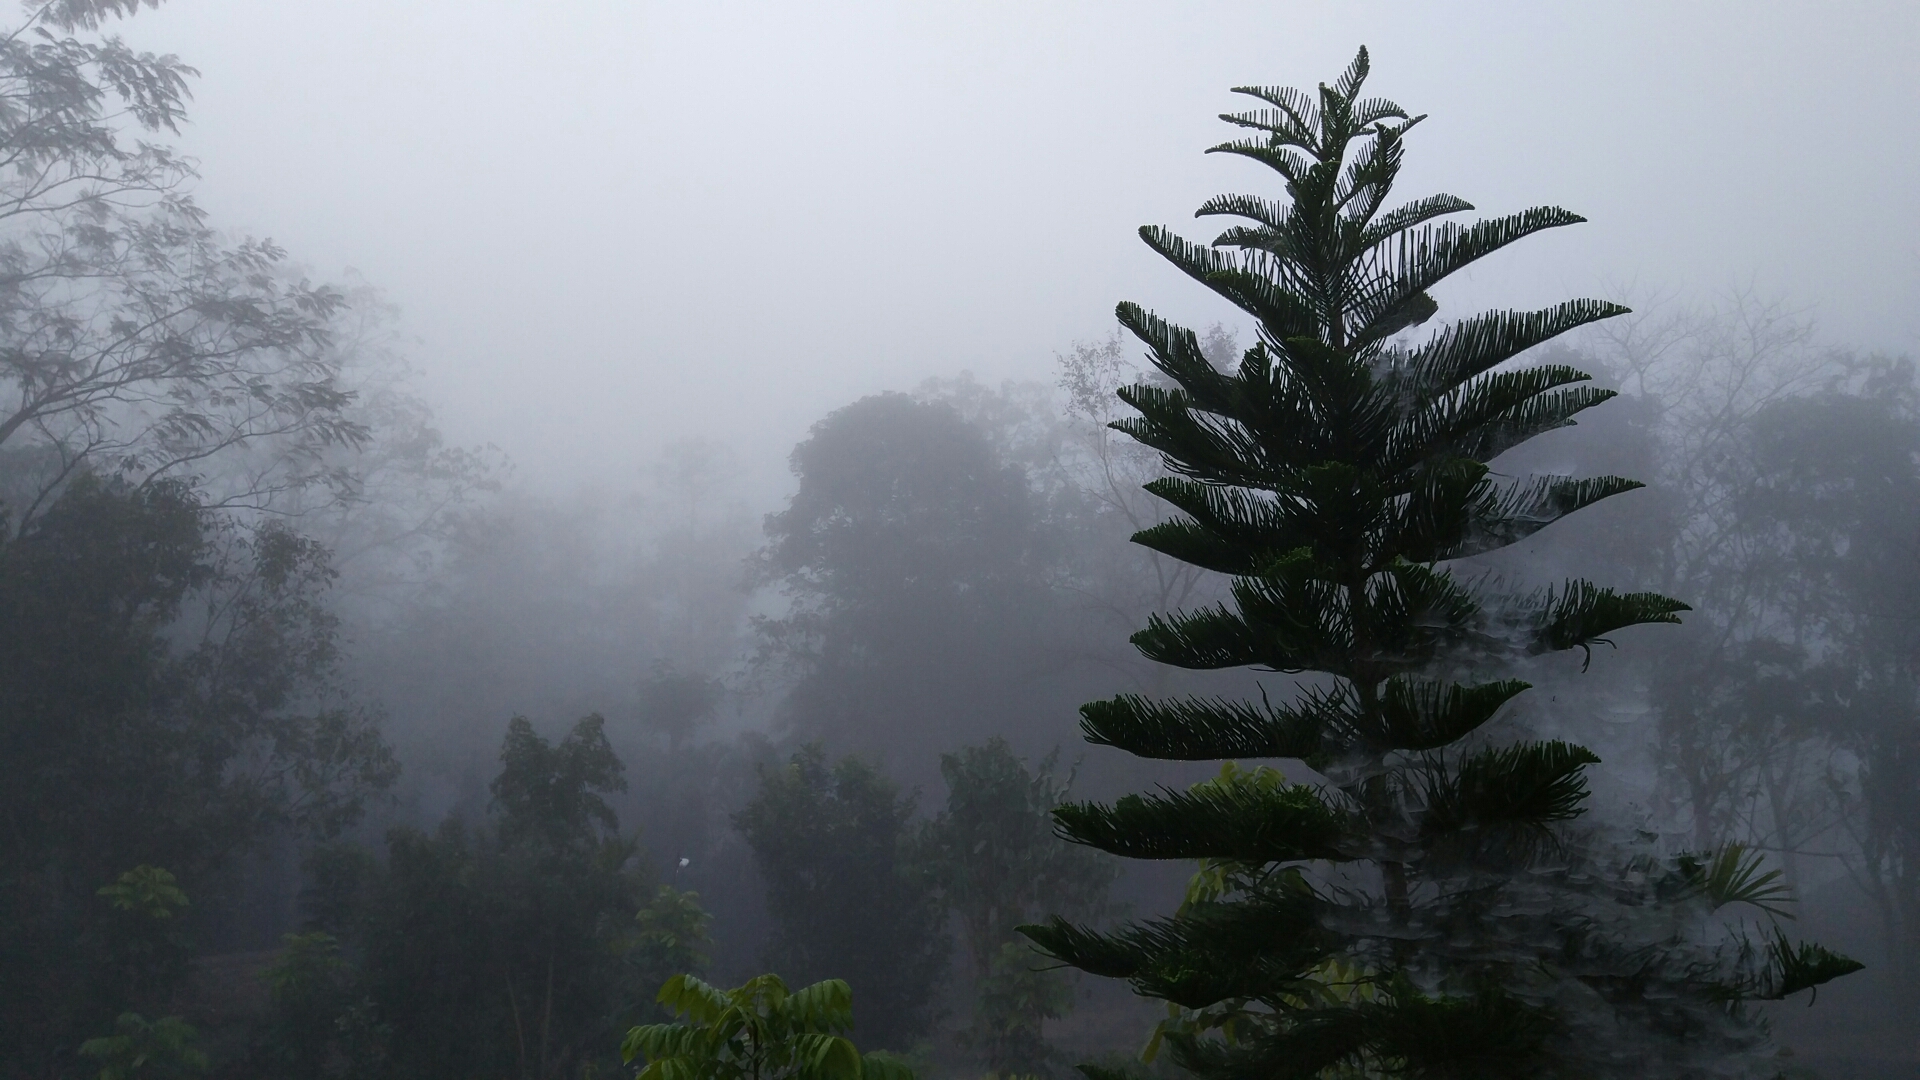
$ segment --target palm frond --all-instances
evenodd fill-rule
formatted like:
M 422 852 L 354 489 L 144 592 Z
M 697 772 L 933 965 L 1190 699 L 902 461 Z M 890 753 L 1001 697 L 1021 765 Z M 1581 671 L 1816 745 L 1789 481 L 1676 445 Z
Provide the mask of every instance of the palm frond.
M 1748 904 L 1778 918 L 1793 918 L 1791 893 L 1783 881 L 1783 871 L 1779 869 L 1764 870 L 1764 854 L 1737 843 L 1728 843 L 1707 857 L 1685 856 L 1680 861 L 1681 872 L 1705 895 L 1714 910 L 1735 902 Z

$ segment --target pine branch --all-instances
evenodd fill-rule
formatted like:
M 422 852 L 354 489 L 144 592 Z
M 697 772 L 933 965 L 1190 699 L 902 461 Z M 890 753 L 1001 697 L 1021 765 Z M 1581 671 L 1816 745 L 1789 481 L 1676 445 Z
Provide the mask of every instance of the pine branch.
M 1453 683 L 1397 677 L 1386 681 L 1381 698 L 1378 730 L 1367 733 L 1379 748 L 1404 751 L 1434 750 L 1454 743 L 1486 723 L 1501 706 L 1531 686 L 1521 680 L 1504 680 L 1471 686 Z
M 1421 829 L 1429 836 L 1495 826 L 1537 827 L 1578 817 L 1588 792 L 1582 770 L 1600 760 L 1590 750 L 1561 741 L 1523 743 L 1480 751 L 1465 757 L 1451 771 L 1435 760 L 1422 779 L 1425 805 Z
M 1220 606 L 1192 612 L 1150 616 L 1148 626 L 1131 637 L 1131 643 L 1149 660 L 1194 670 L 1212 670 L 1233 667 L 1280 664 L 1274 670 L 1302 670 L 1308 661 L 1303 657 L 1279 656 L 1237 615 Z
M 1081 729 L 1090 743 L 1116 746 L 1145 758 L 1194 761 L 1273 757 L 1314 761 L 1322 754 L 1326 735 L 1350 729 L 1355 720 L 1351 694 L 1305 690 L 1293 704 L 1278 706 L 1217 698 L 1188 698 L 1154 701 L 1134 695 L 1123 695 L 1081 706 Z
M 1784 931 L 1776 927 L 1765 945 L 1769 969 L 1768 983 L 1758 996 L 1763 1000 L 1782 1000 L 1802 990 L 1813 989 L 1835 979 L 1865 969 L 1865 964 L 1811 942 L 1792 943 L 1787 938 Z
M 1630 626 L 1646 624 L 1679 624 L 1679 613 L 1691 610 L 1687 604 L 1648 591 L 1622 594 L 1581 579 L 1572 579 L 1557 590 L 1549 590 L 1527 604 L 1536 611 L 1526 651 L 1533 654 L 1579 648 L 1588 651 L 1593 644 L 1609 644 L 1604 635 Z
M 1375 219 L 1358 235 L 1357 246 L 1362 251 L 1373 248 L 1410 229 L 1449 214 L 1470 211 L 1476 208 L 1470 203 L 1451 195 L 1438 194 L 1413 201 Z
M 1512 430 L 1517 437 L 1507 447 L 1564 422 L 1566 416 L 1541 405 L 1556 400 L 1550 391 L 1590 380 L 1589 374 L 1560 364 L 1482 375 L 1435 399 L 1431 404 L 1405 417 L 1389 438 L 1386 456 L 1392 467 L 1404 468 L 1443 455 L 1485 462 L 1498 454 L 1492 450 L 1501 434 Z M 1598 391 L 1604 395 L 1590 404 L 1612 397 L 1611 391 Z
M 1436 553 L 1437 558 L 1458 559 L 1498 550 L 1528 537 L 1560 519 L 1607 498 L 1645 487 L 1643 483 L 1612 476 L 1583 479 L 1561 476 L 1541 476 L 1496 489 L 1490 485 L 1473 508 L 1470 527 L 1455 545 Z
M 1363 659 L 1404 668 L 1429 662 L 1451 647 L 1462 644 L 1477 634 L 1481 621 L 1479 604 L 1470 591 L 1455 581 L 1450 573 L 1426 565 L 1399 561 L 1373 576 L 1365 585 L 1366 607 L 1356 618 L 1373 651 Z
M 1351 339 L 1357 343 L 1385 337 L 1374 324 L 1383 313 L 1389 312 L 1412 296 L 1427 291 L 1459 270 L 1536 232 L 1583 222 L 1584 218 L 1556 207 L 1537 207 L 1502 217 L 1486 220 L 1464 227 L 1450 225 L 1430 226 L 1399 234 L 1392 250 L 1376 249 L 1366 260 L 1372 265 L 1360 275 L 1367 283 L 1349 298 L 1355 328 Z
M 1399 559 L 1416 563 L 1431 563 L 1451 558 L 1474 532 L 1492 486 L 1485 480 L 1488 470 L 1484 464 L 1464 458 L 1441 458 L 1412 471 L 1403 496 L 1386 507 L 1388 515 L 1369 554 L 1369 566 L 1380 567 Z
M 1343 941 L 1318 925 L 1318 902 L 1310 892 L 1263 893 L 1240 902 L 1189 905 L 1180 915 L 1146 921 L 1107 935 L 1054 918 L 1046 924 L 1019 928 L 1048 955 L 1082 969 L 1131 981 L 1137 992 L 1195 1009 L 1234 997 L 1316 996 L 1311 976 Z
M 1594 387 L 1576 387 L 1541 395 L 1496 418 L 1471 437 L 1462 441 L 1457 448 L 1457 453 L 1477 460 L 1490 462 L 1509 449 L 1547 431 L 1573 426 L 1572 416 L 1617 397 L 1616 391 Z
M 1294 226 L 1291 205 L 1283 201 L 1242 194 L 1225 194 L 1208 199 L 1195 213 L 1195 217 L 1218 216 L 1235 216 L 1247 218 L 1276 233 L 1289 233 Z
M 1251 270 L 1240 260 L 1209 247 L 1192 243 L 1160 227 L 1148 226 L 1140 228 L 1139 235 L 1151 248 L 1199 282 L 1260 319 L 1278 337 L 1314 337 L 1320 333 L 1320 318 L 1312 306 L 1295 293 L 1284 288 L 1278 283 Z
M 1055 809 L 1056 830 L 1062 838 L 1132 859 L 1224 859 L 1253 864 L 1315 859 L 1347 860 L 1342 848 L 1344 816 L 1326 805 L 1312 789 L 1298 784 L 1272 789 L 1243 785 L 1218 785 L 1182 792 L 1164 788 L 1156 796 L 1127 795 L 1110 805 L 1071 802 Z
M 1581 326 L 1628 313 L 1629 309 L 1613 303 L 1585 299 L 1569 301 L 1539 311 L 1502 311 L 1483 313 L 1458 322 L 1412 353 L 1396 377 L 1411 394 L 1423 397 L 1448 392 L 1522 353 Z

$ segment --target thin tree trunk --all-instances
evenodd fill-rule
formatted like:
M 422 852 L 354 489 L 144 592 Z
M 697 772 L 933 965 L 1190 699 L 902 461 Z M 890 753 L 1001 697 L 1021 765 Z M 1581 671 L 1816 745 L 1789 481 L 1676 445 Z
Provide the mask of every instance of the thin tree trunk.
M 543 1009 L 540 1050 L 540 1069 L 539 1074 L 544 1080 L 549 1074 L 548 1060 L 549 1038 L 553 999 L 554 960 L 550 951 L 547 964 L 545 998 Z
M 507 976 L 506 985 L 516 1038 L 519 1072 L 523 1080 L 527 1077 L 527 1058 L 523 1026 L 511 976 Z

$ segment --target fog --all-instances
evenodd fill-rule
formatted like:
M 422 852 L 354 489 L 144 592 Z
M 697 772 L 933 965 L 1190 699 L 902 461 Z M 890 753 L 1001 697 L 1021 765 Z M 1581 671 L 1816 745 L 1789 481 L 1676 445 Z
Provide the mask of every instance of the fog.
M 1591 749 L 1591 817 L 1501 867 L 1640 843 L 1654 862 L 1609 864 L 1638 887 L 1669 863 L 1689 904 L 1711 893 L 1689 851 L 1747 867 L 1753 899 L 1790 906 L 1792 933 L 1868 962 L 1802 1009 L 1810 983 L 1714 1015 L 1773 1025 L 1707 1072 L 1871 1080 L 1913 1076 L 1920 1002 L 1920 330 L 1919 6 L 1908 3 L 660 4 L 638 2 L 61 0 L 26 10 L 48 36 L 0 36 L 0 150 L 49 167 L 0 174 L 0 572 L 0 892 L 0 1075 L 562 1080 L 608 1074 L 668 975 L 849 980 L 859 1047 L 893 1051 L 924 1080 L 1060 1078 L 1090 1060 L 1147 1080 L 1193 1075 L 1139 1048 L 1202 1018 L 1108 980 L 1037 969 L 1014 925 L 1056 913 L 1101 928 L 1255 892 L 1233 858 L 1116 857 L 1056 836 L 1057 806 L 1130 793 L 1356 792 L 1361 759 L 1308 753 L 1131 755 L 1083 736 L 1081 704 L 1128 695 L 1325 704 L 1352 676 L 1333 664 L 1149 662 L 1166 612 L 1246 606 L 1232 582 L 1276 582 L 1326 538 L 1236 563 L 1207 547 L 1130 541 L 1173 515 L 1172 473 L 1266 499 L 1285 485 L 1221 479 L 1120 433 L 1183 377 L 1115 319 L 1126 300 L 1193 330 L 1188 378 L 1219 378 L 1276 338 L 1140 243 L 1144 223 L 1207 240 L 1192 208 L 1223 192 L 1282 193 L 1271 170 L 1214 147 L 1240 84 L 1313 87 L 1370 50 L 1367 89 L 1422 115 L 1388 204 L 1448 191 L 1488 218 L 1547 203 L 1584 215 L 1444 278 L 1370 314 L 1366 376 L 1438 411 L 1444 393 L 1395 368 L 1475 313 L 1598 296 L 1636 309 L 1520 350 L 1517 363 L 1572 364 L 1620 396 L 1521 446 L 1475 430 L 1425 459 L 1490 477 L 1620 475 L 1647 483 L 1589 508 L 1570 488 L 1485 503 L 1452 544 L 1411 542 L 1344 596 L 1415 566 L 1577 610 L 1575 577 L 1690 603 L 1679 628 L 1642 614 L 1536 648 L 1523 621 L 1473 623 L 1474 650 L 1403 669 L 1531 681 L 1443 740 L 1380 735 L 1369 769 L 1457 768 L 1487 740 L 1567 740 Z M 1260 862 L 1314 864 L 1299 880 L 1408 905 L 1406 878 L 1347 876 L 1341 853 Z M 1734 969 L 1774 957 L 1718 923 L 1671 931 Z M 122 54 L 85 52 L 111 35 L 196 68 L 184 91 Z M 1348 1004 L 1404 990 L 1336 965 L 1302 969 Z M 177 132 L 120 108 L 128 85 L 185 109 Z M 1409 780 L 1391 809 L 1421 829 L 1443 799 Z M 1430 596 L 1402 612 L 1425 634 L 1451 609 Z M 1320 1075 L 1400 1075 L 1357 1057 Z M 68 99 L 49 71 L 105 89 Z M 1509 354 L 1460 379 L 1511 375 Z M 1378 503 L 1436 498 L 1410 482 Z M 1349 312 L 1311 331 L 1344 342 Z
M 1416 134 L 1404 187 L 1453 192 L 1492 214 L 1548 201 L 1588 216 L 1592 225 L 1545 237 L 1471 271 L 1444 299 L 1468 308 L 1535 305 L 1624 282 L 1697 294 L 1748 285 L 1811 308 L 1829 335 L 1866 349 L 1911 350 L 1920 332 L 1920 206 L 1915 142 L 1900 131 L 1920 101 L 1911 68 L 1920 14 L 1908 3 L 1476 4 L 1470 11 L 1424 4 L 654 4 L 612 0 L 561 4 L 351 0 L 305 5 L 202 0 L 168 4 L 125 25 L 135 45 L 175 52 L 202 70 L 183 146 L 202 160 L 202 198 L 225 226 L 272 236 L 326 277 L 353 266 L 401 305 L 435 404 L 456 441 L 493 441 L 542 484 L 628 476 L 657 445 L 698 433 L 736 446 L 762 492 L 784 485 L 783 454 L 826 411 L 860 396 L 968 368 L 986 380 L 1047 378 L 1052 352 L 1104 331 L 1117 299 L 1139 299 L 1198 326 L 1227 316 L 1198 287 L 1167 279 L 1132 234 L 1141 223 L 1180 223 L 1203 198 L 1256 180 L 1257 166 L 1207 156 L 1233 84 L 1293 82 L 1340 67 L 1360 42 L 1374 50 L 1378 91 L 1432 117 Z

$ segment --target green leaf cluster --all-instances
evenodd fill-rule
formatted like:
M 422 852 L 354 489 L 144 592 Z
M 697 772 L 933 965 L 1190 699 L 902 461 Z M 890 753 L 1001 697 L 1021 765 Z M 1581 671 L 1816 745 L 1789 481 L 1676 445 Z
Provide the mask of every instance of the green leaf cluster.
M 113 1034 L 86 1040 L 78 1049 L 79 1056 L 100 1064 L 99 1080 L 178 1080 L 206 1074 L 209 1064 L 206 1054 L 197 1047 L 198 1031 L 177 1015 L 150 1021 L 137 1013 L 129 1012 L 118 1016 Z
M 791 991 L 777 975 L 761 975 L 734 989 L 720 989 L 684 973 L 668 979 L 656 1000 L 681 1019 L 676 1022 L 636 1026 L 628 1031 L 621 1048 L 623 1062 L 643 1061 L 637 1080 L 912 1080 L 912 1072 L 898 1060 L 882 1053 L 862 1054 L 845 1034 L 853 1025 L 852 991 L 846 982 L 831 978 Z
M 1416 116 L 1362 91 L 1370 65 L 1364 49 L 1338 79 L 1310 94 L 1286 87 L 1238 87 L 1257 107 L 1222 118 L 1247 134 L 1213 149 L 1257 161 L 1277 174 L 1286 197 L 1220 196 L 1197 213 L 1240 219 L 1206 245 L 1148 226 L 1140 236 L 1158 254 L 1257 321 L 1257 339 L 1234 365 L 1209 361 L 1195 333 L 1127 302 L 1116 311 L 1161 377 L 1119 392 L 1136 414 L 1112 426 L 1161 454 L 1171 475 L 1147 486 L 1177 513 L 1133 537 L 1139 545 L 1230 579 L 1224 603 L 1155 615 L 1131 640 L 1148 659 L 1181 668 L 1316 673 L 1289 701 L 1117 696 L 1081 710 L 1087 739 L 1151 759 L 1296 758 L 1318 778 L 1294 784 L 1275 770 L 1229 768 L 1214 782 L 1057 809 L 1061 836 L 1126 858 L 1203 860 L 1192 897 L 1177 914 L 1108 933 L 1057 918 L 1023 931 L 1053 957 L 1169 1002 L 1175 1013 L 1158 1036 L 1180 1065 L 1206 1077 L 1678 1075 L 1758 1046 L 1763 1031 L 1741 1002 L 1781 996 L 1845 973 L 1853 962 L 1761 927 L 1761 938 L 1707 916 L 1730 902 L 1778 915 L 1777 882 L 1737 848 L 1700 858 L 1579 825 L 1597 755 L 1571 742 L 1500 739 L 1490 726 L 1529 685 L 1498 670 L 1549 653 L 1590 651 L 1631 626 L 1677 622 L 1686 605 L 1655 593 L 1618 591 L 1576 577 L 1544 588 L 1515 587 L 1464 562 L 1527 539 L 1568 515 L 1641 486 L 1625 477 L 1505 476 L 1499 456 L 1613 396 L 1566 364 L 1524 364 L 1528 350 L 1626 309 L 1597 299 L 1469 316 L 1427 332 L 1440 282 L 1522 238 L 1583 220 L 1546 206 L 1465 225 L 1444 220 L 1473 207 L 1449 194 L 1388 206 Z

